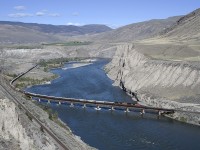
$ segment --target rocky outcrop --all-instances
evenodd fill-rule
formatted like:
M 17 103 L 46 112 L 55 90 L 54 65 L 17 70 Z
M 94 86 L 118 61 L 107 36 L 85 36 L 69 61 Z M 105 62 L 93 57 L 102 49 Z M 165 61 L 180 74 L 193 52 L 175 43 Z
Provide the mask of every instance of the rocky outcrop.
M 3 139 L 8 140 L 11 138 L 14 138 L 17 142 L 18 140 L 20 148 L 25 150 L 26 149 L 30 149 L 35 146 L 33 146 L 33 141 L 26 135 L 25 131 L 22 126 L 19 122 L 18 119 L 18 115 L 15 110 L 15 106 L 14 103 L 9 103 L 5 100 L 1 100 L 0 107 L 1 118 L 0 121 L 0 133 Z
M 175 61 L 170 61 L 152 60 L 136 50 L 138 49 L 132 44 L 126 44 L 119 47 L 113 59 L 106 67 L 106 71 L 108 72 L 108 76 L 115 81 L 114 85 L 119 85 L 128 93 L 137 93 L 139 100 L 144 102 L 149 105 L 157 107 L 157 106 L 167 108 L 186 109 L 193 112 L 191 105 L 196 107 L 195 112 L 200 110 L 198 106 L 200 102 L 198 99 L 200 92 L 198 89 L 200 88 L 200 69 L 199 64 Z M 187 118 L 183 120 L 191 123 L 192 118 Z M 197 118 L 194 124 L 199 124 L 199 120 Z M 184 115 L 181 117 L 185 117 Z
M 44 135 L 41 131 L 37 131 L 34 126 L 30 124 L 31 121 L 27 119 L 25 115 L 25 119 L 23 115 L 24 114 L 20 114 L 15 105 L 15 104 L 7 99 L 0 99 L 0 138 L 1 144 L 0 149 L 20 149 L 24 150 L 35 149 L 44 149 L 42 150 L 56 149 L 55 145 L 52 143 L 46 141 L 49 141 L 49 138 Z M 25 130 L 24 126 L 29 126 Z

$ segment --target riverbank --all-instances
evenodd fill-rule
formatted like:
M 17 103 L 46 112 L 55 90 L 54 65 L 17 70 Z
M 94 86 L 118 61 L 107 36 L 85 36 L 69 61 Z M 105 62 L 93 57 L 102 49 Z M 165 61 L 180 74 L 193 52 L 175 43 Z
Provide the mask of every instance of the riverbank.
M 147 106 L 158 107 L 172 109 L 178 110 L 171 114 L 165 114 L 164 116 L 168 117 L 172 119 L 174 119 L 181 122 L 190 124 L 200 126 L 200 106 L 199 104 L 189 103 L 182 103 L 169 100 L 168 100 L 165 98 L 158 98 L 149 96 L 146 94 L 140 94 L 142 93 L 138 94 L 139 99 L 141 100 L 141 104 Z
M 142 106 L 151 107 L 169 109 L 171 109 L 178 110 L 171 114 L 163 114 L 164 116 L 181 122 L 198 126 L 200 126 L 200 106 L 199 104 L 189 103 L 181 103 L 169 100 L 168 100 L 165 98 L 161 98 L 153 96 L 148 95 L 150 94 L 145 93 L 141 93 L 137 92 L 137 97 L 139 101 L 137 101 L 135 97 L 131 98 L 133 99 L 133 101 Z M 118 86 L 123 90 L 121 86 L 116 84 L 116 82 L 113 83 L 114 86 Z M 133 96 L 130 93 L 125 91 L 127 95 Z M 112 79 L 111 76 L 110 78 Z M 108 76 L 109 78 L 109 75 Z

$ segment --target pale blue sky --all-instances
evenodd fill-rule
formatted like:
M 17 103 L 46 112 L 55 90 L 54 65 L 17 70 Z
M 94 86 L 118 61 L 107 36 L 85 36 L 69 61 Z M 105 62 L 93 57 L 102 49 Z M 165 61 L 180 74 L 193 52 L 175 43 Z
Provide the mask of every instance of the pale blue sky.
M 200 0 L 136 0 L 73 0 L 0 0 L 0 21 L 15 21 L 28 22 L 50 24 L 62 25 L 73 24 L 77 25 L 92 24 L 104 24 L 108 25 L 112 27 L 117 27 L 128 24 L 147 20 L 154 19 L 166 18 L 170 16 L 184 15 L 200 7 Z

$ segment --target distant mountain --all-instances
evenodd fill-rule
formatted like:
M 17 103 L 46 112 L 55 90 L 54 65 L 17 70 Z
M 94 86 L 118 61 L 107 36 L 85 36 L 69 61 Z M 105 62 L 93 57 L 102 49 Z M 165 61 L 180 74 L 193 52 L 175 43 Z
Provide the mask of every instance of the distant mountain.
M 161 37 L 163 37 L 175 40 L 190 41 L 188 40 L 196 41 L 200 41 L 200 8 L 182 17 L 178 20 L 177 21 L 174 25 L 169 28 L 165 29 L 161 34 Z
M 0 21 L 0 43 L 33 43 L 50 42 L 54 42 L 62 40 L 65 40 L 65 36 L 66 37 L 77 35 L 85 35 L 99 33 L 108 31 L 112 30 L 112 29 L 104 25 L 96 25 L 98 24 L 80 26 L 66 25 L 50 25 L 46 24 L 28 23 L 16 22 L 4 21 Z
M 46 33 L 67 35 L 68 36 L 78 35 L 91 34 L 99 33 L 108 31 L 112 30 L 111 28 L 105 25 L 101 25 L 95 24 L 81 26 L 67 25 L 58 25 L 42 24 L 32 23 L 14 22 L 4 21 L 0 21 L 0 25 L 6 25 L 19 26 L 24 27 L 35 30 L 41 32 Z
M 51 42 L 60 41 L 60 39 L 58 37 L 49 35 L 47 34 L 42 33 L 38 31 L 24 27 L 15 25 L 1 24 L 0 25 L 0 44 L 12 44 L 19 43 L 17 44 L 26 43 L 36 43 L 47 42 Z
M 135 23 L 118 28 L 114 30 L 103 33 L 98 34 L 87 37 L 92 40 L 102 41 L 121 42 L 126 42 L 144 39 L 149 38 L 154 36 L 159 35 L 160 32 L 173 25 L 181 16 L 175 16 L 177 17 L 172 17 L 165 19 L 155 19 L 138 23 Z

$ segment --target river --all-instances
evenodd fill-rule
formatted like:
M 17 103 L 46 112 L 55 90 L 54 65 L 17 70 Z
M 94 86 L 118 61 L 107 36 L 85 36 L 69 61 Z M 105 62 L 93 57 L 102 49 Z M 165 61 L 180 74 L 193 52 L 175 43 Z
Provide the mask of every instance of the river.
M 131 150 L 135 149 L 140 150 L 170 150 L 174 149 L 179 150 L 186 150 L 190 149 L 195 150 L 200 150 L 200 131 L 199 127 L 182 123 L 165 117 L 157 118 L 157 115 L 153 114 L 146 114 L 142 117 L 139 113 L 132 112 L 126 113 L 121 110 L 111 111 L 102 109 L 98 111 L 93 108 L 88 108 L 84 109 L 80 106 L 70 107 L 67 105 L 62 105 L 58 106 L 55 104 L 48 105 L 54 110 L 58 112 L 59 118 L 70 127 L 74 134 L 80 136 L 83 141 L 96 148 L 104 150 Z M 127 95 L 118 87 L 114 87 L 111 80 L 107 77 L 103 69 L 103 66 L 108 63 L 108 60 L 101 59 L 93 63 L 77 68 L 72 67 L 78 65 L 77 61 L 65 64 L 64 69 L 60 68 L 51 70 L 51 72 L 59 75 L 60 77 L 52 81 L 51 84 L 37 85 L 31 87 L 25 90 L 36 93 L 57 96 L 88 99 L 92 100 L 120 101 L 133 102 L 131 98 Z M 44 103 L 42 104 L 46 105 L 48 104 Z

